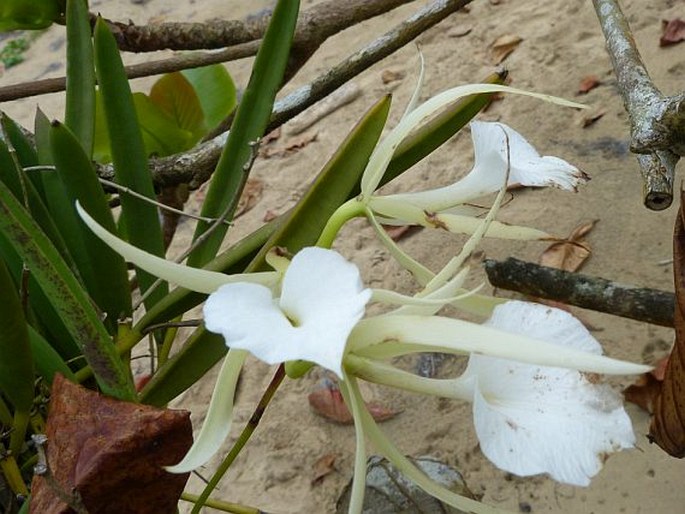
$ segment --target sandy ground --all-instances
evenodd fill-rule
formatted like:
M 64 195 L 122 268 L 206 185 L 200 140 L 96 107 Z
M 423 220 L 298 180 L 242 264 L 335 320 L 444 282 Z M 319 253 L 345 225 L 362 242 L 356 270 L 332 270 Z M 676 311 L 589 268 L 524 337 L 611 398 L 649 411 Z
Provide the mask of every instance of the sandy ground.
M 522 37 L 521 45 L 505 60 L 515 86 L 575 99 L 580 79 L 592 73 L 601 79 L 601 85 L 579 100 L 605 110 L 603 118 L 583 129 L 579 113 L 526 98 L 510 97 L 495 104 L 482 118 L 506 122 L 527 137 L 543 154 L 557 155 L 583 168 L 593 179 L 576 194 L 553 191 L 521 191 L 501 212 L 501 220 L 534 226 L 562 236 L 582 221 L 600 220 L 588 238 L 594 252 L 583 271 L 621 282 L 672 290 L 671 265 L 661 262 L 670 258 L 672 225 L 676 208 L 657 213 L 642 208 L 641 184 L 635 159 L 627 151 L 628 125 L 591 3 L 583 0 L 474 1 L 469 12 L 456 14 L 419 38 L 426 61 L 425 98 L 453 85 L 478 81 L 494 69 L 488 47 L 497 37 L 508 34 Z M 647 443 L 648 415 L 629 405 L 638 440 L 637 449 L 613 456 L 589 488 L 565 487 L 543 477 L 520 479 L 497 470 L 479 452 L 468 405 L 369 386 L 367 396 L 403 413 L 381 426 L 408 456 L 432 455 L 460 469 L 470 488 L 488 503 L 513 511 L 584 513 L 669 513 L 684 512 L 683 465 Z M 333 512 L 335 502 L 353 472 L 354 428 L 330 423 L 312 413 L 305 398 L 325 374 L 316 369 L 301 380 L 287 382 L 278 393 L 254 437 L 214 496 L 278 513 Z M 417 73 L 417 52 L 408 46 L 355 79 L 363 92 L 359 99 L 308 129 L 317 133 L 317 140 L 294 154 L 257 161 L 253 175 L 266 183 L 263 196 L 254 208 L 241 218 L 230 237 L 233 241 L 260 225 L 267 211 L 282 212 L 294 203 L 361 114 L 386 91 L 395 94 L 390 124 L 396 122 L 413 90 Z M 671 0 L 623 2 L 644 58 L 657 85 L 667 93 L 679 90 L 685 70 L 685 45 L 658 48 L 661 20 L 685 15 L 685 4 Z M 109 17 L 137 22 L 240 17 L 270 2 L 152 0 L 140 6 L 124 0 L 91 3 Z M 596 313 L 581 312 L 610 356 L 640 361 L 661 356 L 672 339 L 671 331 Z M 361 266 L 367 284 L 409 292 L 415 287 L 408 276 L 383 253 L 366 224 L 358 223 L 344 233 L 337 248 Z M 290 88 L 308 81 L 426 3 L 418 1 L 350 30 L 331 39 L 292 81 Z M 417 190 L 449 183 L 471 168 L 470 138 L 464 132 L 393 185 L 388 190 Z M 24 63 L 4 72 L 0 85 L 63 74 L 63 29 L 55 26 L 33 44 Z M 462 239 L 442 233 L 424 231 L 403 241 L 406 250 L 436 271 L 459 249 Z M 272 371 L 265 365 L 250 360 L 238 400 L 233 438 L 248 418 Z M 1 109 L 30 127 L 36 102 L 51 116 L 61 117 L 62 95 L 51 95 L 4 104 Z M 487 241 L 483 246 L 487 257 L 536 260 L 545 244 Z M 192 411 L 198 428 L 213 385 L 213 372 L 175 403 Z M 313 485 L 313 463 L 326 454 L 336 454 L 335 471 Z M 243 61 L 227 66 L 239 84 L 246 84 L 250 62 Z M 403 78 L 384 85 L 380 77 L 384 69 L 399 73 Z M 440 371 L 445 376 L 460 365 L 448 360 Z M 133 81 L 135 90 L 147 90 L 150 79 Z M 296 139 L 286 130 L 277 145 L 286 145 Z M 200 491 L 201 481 L 192 477 L 188 490 Z M 139 62 L 152 56 L 129 55 L 126 62 Z M 617 388 L 629 384 L 631 377 L 616 381 Z M 201 472 L 209 477 L 216 459 Z M 473 285 L 484 278 L 474 274 Z

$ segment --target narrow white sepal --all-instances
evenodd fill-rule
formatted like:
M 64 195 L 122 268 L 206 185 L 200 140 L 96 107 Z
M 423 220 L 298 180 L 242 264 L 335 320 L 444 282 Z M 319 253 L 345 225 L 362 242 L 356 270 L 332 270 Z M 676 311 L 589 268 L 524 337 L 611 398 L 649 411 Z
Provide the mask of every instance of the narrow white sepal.
M 219 449 L 229 434 L 231 427 L 235 392 L 238 378 L 247 353 L 239 350 L 229 350 L 218 375 L 205 420 L 197 438 L 185 457 L 178 464 L 164 468 L 170 473 L 184 473 L 192 470 L 206 463 Z
M 77 200 L 76 207 L 78 213 L 85 223 L 98 237 L 126 260 L 133 263 L 140 268 L 162 279 L 193 291 L 208 294 L 213 292 L 223 284 L 238 282 L 252 282 L 272 286 L 276 284 L 280 274 L 273 272 L 265 272 L 245 274 L 227 275 L 222 273 L 181 265 L 146 252 L 118 238 L 96 222 L 81 206 Z

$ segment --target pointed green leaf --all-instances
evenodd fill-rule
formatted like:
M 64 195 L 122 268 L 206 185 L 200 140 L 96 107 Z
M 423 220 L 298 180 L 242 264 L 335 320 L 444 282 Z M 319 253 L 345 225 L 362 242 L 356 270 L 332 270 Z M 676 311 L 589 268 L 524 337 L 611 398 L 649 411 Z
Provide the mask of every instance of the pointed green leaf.
M 0 310 L 0 371 L 0 390 L 7 397 L 17 410 L 27 412 L 32 408 L 34 394 L 34 376 L 33 363 L 27 327 L 20 299 L 13 281 L 4 262 L 0 258 L 0 291 L 2 291 L 3 304 Z
M 95 53 L 96 71 L 102 97 L 105 116 L 111 145 L 114 169 L 118 183 L 152 199 L 155 195 L 144 146 L 130 89 L 115 39 L 104 22 L 100 17 L 95 25 Z M 120 195 L 126 234 L 130 243 L 157 256 L 164 256 L 164 247 L 160 223 L 156 207 L 129 195 Z M 146 291 L 157 278 L 139 269 L 137 274 L 141 291 Z M 153 305 L 167 294 L 168 287 L 163 285 L 147 298 L 146 307 Z
M 53 348 L 43 336 L 30 326 L 28 326 L 29 339 L 32 353 L 37 373 L 50 385 L 56 373 L 58 373 L 75 382 L 75 376 L 64 360 Z
M 79 269 L 89 268 L 93 271 L 88 277 L 84 276 L 88 291 L 96 303 L 107 315 L 113 329 L 117 320 L 131 315 L 131 299 L 126 265 L 122 257 L 113 251 L 89 230 L 76 215 L 75 202 L 79 201 L 83 207 L 97 222 L 111 232 L 116 232 L 115 222 L 103 191 L 91 162 L 77 139 L 66 126 L 54 121 L 50 130 L 50 141 L 57 174 L 65 190 L 67 201 L 67 211 L 74 221 L 77 238 L 82 242 L 84 250 L 82 255 L 71 254 L 86 262 L 79 263 Z M 65 217 L 66 212 L 61 215 Z
M 67 0 L 66 11 L 67 57 L 65 125 L 70 128 L 79 141 L 88 157 L 92 156 L 95 112 L 95 75 L 93 49 L 87 0 Z
M 299 8 L 299 0 L 278 0 L 255 61 L 251 77 L 239 106 L 225 146 L 212 178 L 202 209 L 202 215 L 211 218 L 218 218 L 232 205 L 234 211 L 247 177 L 247 172 L 244 168 L 252 158 L 253 149 L 251 145 L 263 136 L 270 118 L 276 93 L 281 85 L 288 59 Z M 222 224 L 218 226 L 206 240 L 189 255 L 188 264 L 197 267 L 205 265 L 217 254 L 228 227 Z M 209 223 L 199 222 L 194 235 L 194 241 L 209 228 Z M 228 220 L 232 219 L 234 213 L 229 211 Z
M 235 85 L 230 75 L 224 66 L 220 64 L 183 70 L 182 74 L 190 83 L 194 89 L 201 104 L 204 117 L 205 131 L 211 131 L 233 111 L 237 102 L 237 97 Z
M 118 398 L 131 400 L 136 397 L 130 375 L 117 354 L 109 336 L 87 296 L 55 248 L 4 184 L 0 183 L 0 230 L 30 271 L 51 303 L 58 312 L 70 334 L 78 344 L 87 362 L 94 370 L 99 384 L 104 393 Z

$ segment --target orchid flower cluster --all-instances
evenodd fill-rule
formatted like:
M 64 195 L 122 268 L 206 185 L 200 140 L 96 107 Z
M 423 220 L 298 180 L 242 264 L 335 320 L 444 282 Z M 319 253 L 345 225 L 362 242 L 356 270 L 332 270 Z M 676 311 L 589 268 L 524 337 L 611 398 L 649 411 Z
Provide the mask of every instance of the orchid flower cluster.
M 498 223 L 494 220 L 508 184 L 556 187 L 573 191 L 587 176 L 561 158 L 540 155 L 519 133 L 502 123 L 471 122 L 471 134 L 476 154 L 473 169 L 460 181 L 440 189 L 382 196 L 376 190 L 396 148 L 410 132 L 444 106 L 464 96 L 477 93 L 503 91 L 528 95 L 568 106 L 579 107 L 572 102 L 502 86 L 474 85 L 453 88 L 414 108 L 414 101 L 396 127 L 381 141 L 371 157 L 361 182 L 361 194 L 340 207 L 329 221 L 316 246 L 301 250 L 289 261 L 271 254 L 272 272 L 230 275 L 185 267 L 148 254 L 116 238 L 101 227 L 79 206 L 79 214 L 99 237 L 139 267 L 186 288 L 209 294 L 203 310 L 206 329 L 222 335 L 229 349 L 218 378 L 205 422 L 193 447 L 180 463 L 168 469 L 173 472 L 187 472 L 209 461 L 230 432 L 233 399 L 238 376 L 248 352 L 269 364 L 287 363 L 291 371 L 298 367 L 292 363 L 308 361 L 334 372 L 340 380 L 341 392 L 355 419 L 357 445 L 350 512 L 362 512 L 368 440 L 399 469 L 429 493 L 454 507 L 474 512 L 491 512 L 489 507 L 460 496 L 431 481 L 407 459 L 382 432 L 364 406 L 357 383 L 360 379 L 420 393 L 472 402 L 475 430 L 483 452 L 497 467 L 520 476 L 544 473 L 563 483 L 584 486 L 599 472 L 605 455 L 635 445 L 633 430 L 618 393 L 587 374 L 631 374 L 645 372 L 649 367 L 603 357 L 601 346 L 576 318 L 564 311 L 533 303 L 497 300 L 463 288 L 468 269 L 463 265 L 483 236 L 539 240 L 550 236 L 541 230 Z M 364 287 L 359 269 L 330 247 L 342 226 L 354 216 L 365 216 L 393 256 L 416 278 L 422 289 L 413 296 Z M 382 230 L 381 223 L 421 225 L 471 235 L 460 252 L 437 275 L 402 251 Z M 448 379 L 423 378 L 393 366 L 392 357 L 425 351 L 469 355 L 468 365 L 461 376 Z M 490 317 L 483 325 L 436 314 L 446 304 Z M 466 203 L 496 191 L 495 201 L 484 219 L 475 217 Z M 381 302 L 397 307 L 378 316 L 364 316 L 369 302 Z

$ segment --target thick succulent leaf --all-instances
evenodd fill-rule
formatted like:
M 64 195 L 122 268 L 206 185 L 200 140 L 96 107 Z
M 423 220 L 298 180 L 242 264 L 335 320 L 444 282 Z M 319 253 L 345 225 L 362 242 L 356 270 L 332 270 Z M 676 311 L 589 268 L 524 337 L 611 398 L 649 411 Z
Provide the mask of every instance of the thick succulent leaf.
M 59 314 L 70 335 L 77 343 L 89 365 L 94 369 L 99 385 L 106 394 L 124 399 L 131 399 L 135 397 L 131 378 L 115 350 L 114 346 L 90 300 L 55 248 L 4 184 L 0 183 L 0 230 L 27 267 L 52 305 Z
M 299 0 L 278 1 L 274 10 L 255 61 L 249 83 L 238 106 L 228 139 L 214 173 L 202 209 L 202 215 L 211 218 L 219 218 L 232 205 L 234 211 L 248 175 L 244 168 L 253 157 L 253 143 L 263 136 L 270 118 L 276 93 L 280 87 L 288 60 L 299 9 Z M 227 225 L 219 225 L 207 239 L 190 254 L 187 264 L 197 267 L 205 265 L 217 254 L 227 229 Z M 194 241 L 209 228 L 209 223 L 199 222 L 194 235 Z M 227 218 L 232 220 L 233 212 L 229 212 Z

